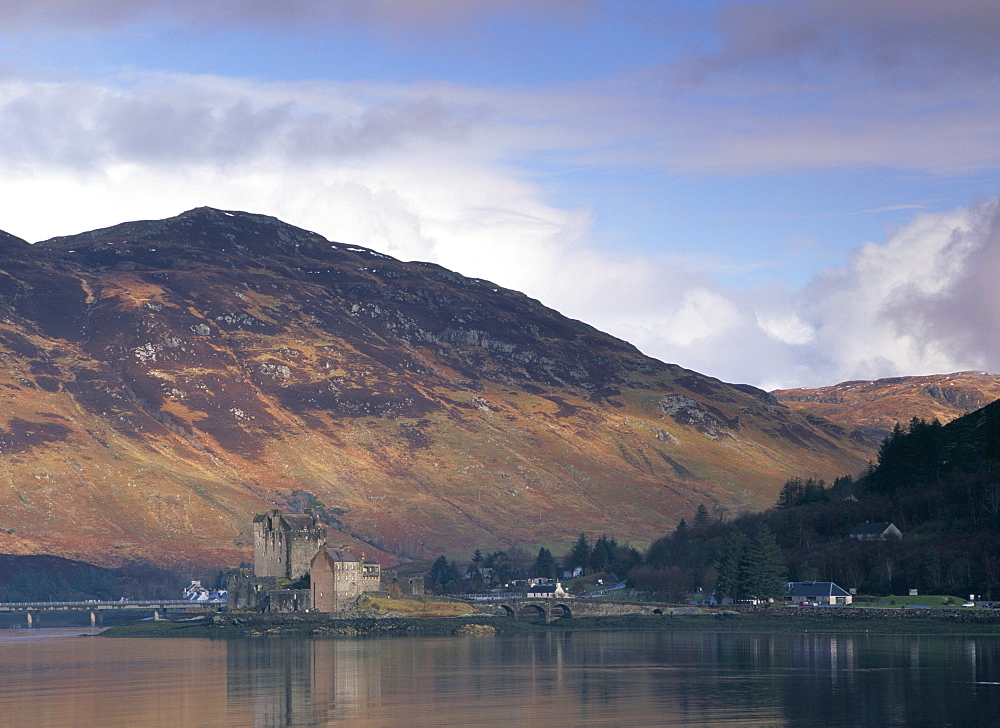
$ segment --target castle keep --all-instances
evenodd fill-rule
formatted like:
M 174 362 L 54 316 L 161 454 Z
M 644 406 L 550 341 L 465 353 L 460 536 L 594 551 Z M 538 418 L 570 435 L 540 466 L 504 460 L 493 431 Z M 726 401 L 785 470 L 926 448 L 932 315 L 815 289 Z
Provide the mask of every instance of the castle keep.
M 229 578 L 229 600 L 231 609 L 278 612 L 301 611 L 341 612 L 353 608 L 363 594 L 386 592 L 382 579 L 395 582 L 393 571 L 383 573 L 380 564 L 356 557 L 345 548 L 327 549 L 327 529 L 313 514 L 291 514 L 275 509 L 253 518 L 254 540 L 254 569 L 231 570 Z M 422 583 L 417 587 L 407 583 L 409 593 L 422 593 Z
M 256 515 L 253 521 L 254 535 L 254 575 L 258 577 L 276 577 L 296 581 L 308 574 L 313 556 L 326 545 L 326 529 L 317 518 L 310 514 L 290 514 L 274 509 L 264 514 Z

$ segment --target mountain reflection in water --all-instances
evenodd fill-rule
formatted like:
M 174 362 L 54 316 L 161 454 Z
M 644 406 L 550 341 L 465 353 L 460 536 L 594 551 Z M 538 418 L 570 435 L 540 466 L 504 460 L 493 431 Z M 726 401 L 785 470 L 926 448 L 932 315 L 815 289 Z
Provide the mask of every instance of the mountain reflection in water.
M 578 726 L 681 726 L 840 725 L 844 726 L 991 725 L 1000 713 L 1000 639 L 992 637 L 680 633 L 559 633 L 505 635 L 493 638 L 443 638 L 335 639 L 265 638 L 225 641 L 182 639 L 111 639 L 96 637 L 51 637 L 39 629 L 33 636 L 0 631 L 0 699 L 4 724 L 79 726 L 501 726 L 554 724 Z

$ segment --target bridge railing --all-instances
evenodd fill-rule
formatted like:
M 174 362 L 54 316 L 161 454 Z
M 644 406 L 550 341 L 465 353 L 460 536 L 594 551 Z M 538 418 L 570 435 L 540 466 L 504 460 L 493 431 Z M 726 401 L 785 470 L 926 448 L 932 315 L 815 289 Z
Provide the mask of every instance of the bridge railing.
M 196 606 L 212 605 L 217 606 L 226 605 L 226 601 L 217 601 L 163 600 L 90 600 L 86 601 L 50 601 L 28 602 L 0 602 L 0 610 L 11 610 L 69 608 L 110 608 L 165 607 Z
M 625 584 L 621 584 L 591 591 L 585 596 L 590 597 L 595 597 L 627 595 L 628 594 L 628 590 Z

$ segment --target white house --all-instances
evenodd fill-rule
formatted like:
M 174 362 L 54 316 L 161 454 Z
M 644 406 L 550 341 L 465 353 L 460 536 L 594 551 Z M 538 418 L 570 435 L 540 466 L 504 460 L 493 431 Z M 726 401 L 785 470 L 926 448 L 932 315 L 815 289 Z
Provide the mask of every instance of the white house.
M 855 527 L 850 534 L 850 537 L 860 541 L 886 541 L 891 539 L 898 540 L 902 538 L 902 533 L 895 525 L 890 522 L 866 522 Z
M 807 602 L 828 605 L 846 605 L 852 603 L 852 595 L 832 582 L 804 581 L 806 582 L 791 582 L 787 584 L 788 591 L 786 599 L 794 603 Z
M 557 580 L 555 584 L 536 584 L 529 587 L 526 594 L 528 598 L 562 598 L 570 595 L 563 589 L 560 582 Z

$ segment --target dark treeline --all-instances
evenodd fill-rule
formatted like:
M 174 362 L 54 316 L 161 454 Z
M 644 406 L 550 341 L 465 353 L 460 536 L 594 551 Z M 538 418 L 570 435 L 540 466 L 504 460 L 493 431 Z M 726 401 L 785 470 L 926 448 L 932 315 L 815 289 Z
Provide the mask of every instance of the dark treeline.
M 206 586 L 217 586 L 222 578 L 221 572 L 194 573 L 188 568 L 166 568 L 148 564 L 130 564 L 114 569 L 104 568 L 82 562 L 50 556 L 26 556 L 0 555 L 0 601 L 79 601 L 91 599 L 116 600 L 125 597 L 136 599 L 176 599 L 181 597 L 182 589 L 189 584 L 191 579 L 200 577 Z
M 518 547 L 484 554 L 477 547 L 467 565 L 460 566 L 456 561 L 448 561 L 445 556 L 439 556 L 431 568 L 427 579 L 436 593 L 474 593 L 507 586 L 516 580 L 535 577 L 553 580 L 562 578 L 565 573 L 621 575 L 621 579 L 642 562 L 643 558 L 640 552 L 628 544 L 619 544 L 615 538 L 603 535 L 592 542 L 582 532 L 567 554 L 556 557 L 547 547 L 541 547 L 533 557 L 525 549 Z
M 674 533 L 653 543 L 645 555 L 629 544 L 619 544 L 615 538 L 603 535 L 592 541 L 582 533 L 567 553 L 558 558 L 546 547 L 539 548 L 535 560 L 512 558 L 505 550 L 484 554 L 477 548 L 464 568 L 442 555 L 434 562 L 429 575 L 430 584 L 437 593 L 477 593 L 485 590 L 516 586 L 516 580 L 535 576 L 552 580 L 574 576 L 588 577 L 575 584 L 578 591 L 590 591 L 600 578 L 605 587 L 624 582 L 656 597 L 680 602 L 688 592 L 703 585 L 712 585 L 722 595 L 736 599 L 767 598 L 781 595 L 785 571 L 781 552 L 773 535 L 765 524 L 757 524 L 745 534 L 739 528 L 713 520 L 702 505 L 695 517 L 695 525 L 689 528 L 683 519 Z

